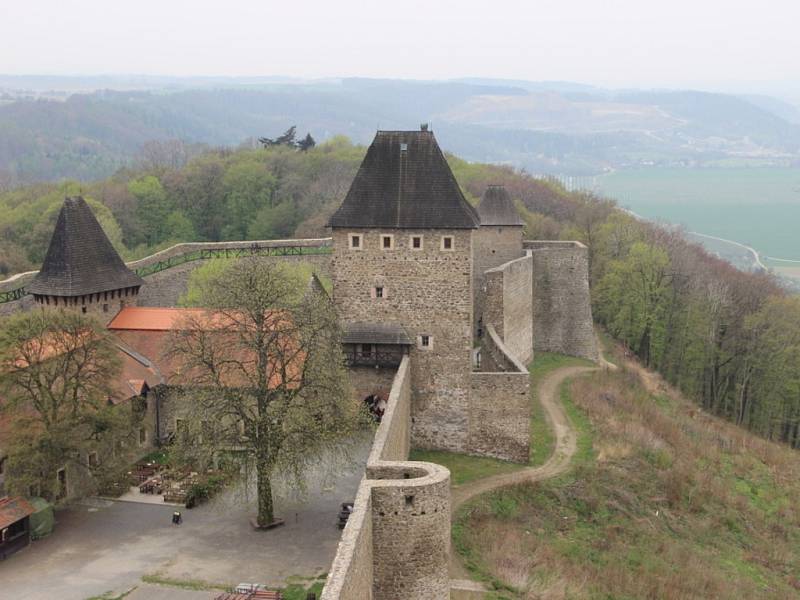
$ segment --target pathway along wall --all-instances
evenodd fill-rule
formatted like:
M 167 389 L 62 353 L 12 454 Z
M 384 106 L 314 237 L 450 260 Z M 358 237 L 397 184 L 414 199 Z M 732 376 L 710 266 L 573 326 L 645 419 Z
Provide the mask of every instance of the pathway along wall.
M 533 258 L 533 351 L 555 352 L 595 360 L 599 359 L 593 328 L 588 272 L 588 248 L 580 242 L 542 241 L 526 241 L 522 243 L 526 250 L 530 250 Z
M 432 463 L 407 461 L 410 448 L 411 407 L 410 358 L 406 356 L 402 361 L 393 382 L 386 411 L 376 434 L 363 479 L 357 492 L 354 509 L 345 528 L 322 594 L 322 600 L 395 600 L 399 598 L 441 600 L 449 599 L 450 507 L 450 474 L 446 468 Z

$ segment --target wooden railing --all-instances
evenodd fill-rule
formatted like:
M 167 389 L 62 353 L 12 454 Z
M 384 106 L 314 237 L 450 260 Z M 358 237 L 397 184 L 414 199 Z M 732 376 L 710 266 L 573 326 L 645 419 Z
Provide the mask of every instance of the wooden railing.
M 345 364 L 350 367 L 357 366 L 398 367 L 403 357 L 403 350 L 397 349 L 378 350 L 371 352 L 358 352 L 345 350 Z

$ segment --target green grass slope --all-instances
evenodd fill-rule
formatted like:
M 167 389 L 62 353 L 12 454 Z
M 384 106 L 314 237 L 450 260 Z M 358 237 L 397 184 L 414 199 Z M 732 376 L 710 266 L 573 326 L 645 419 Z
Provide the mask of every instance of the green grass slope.
M 480 498 L 465 506 L 457 517 L 454 544 L 475 574 L 494 585 L 496 599 L 585 598 L 621 599 L 644 598 L 800 598 L 800 461 L 797 452 L 761 439 L 702 412 L 672 392 L 653 396 L 644 390 L 635 375 L 599 373 L 567 383 L 561 391 L 568 413 L 579 433 L 579 449 L 572 472 L 557 479 L 504 489 Z

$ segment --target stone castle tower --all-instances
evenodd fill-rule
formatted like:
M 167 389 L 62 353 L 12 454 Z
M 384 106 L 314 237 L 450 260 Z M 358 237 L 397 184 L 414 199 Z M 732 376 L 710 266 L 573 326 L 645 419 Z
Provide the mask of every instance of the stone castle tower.
M 33 296 L 36 303 L 44 307 L 65 307 L 92 314 L 107 322 L 123 307 L 135 304 L 143 280 L 128 268 L 114 248 L 84 199 L 79 196 L 66 198 L 59 214 L 46 256 L 41 269 L 27 289 Z
M 431 131 L 380 131 L 376 135 L 342 205 L 330 219 L 333 241 L 332 273 L 334 284 L 334 301 L 346 332 L 359 331 L 363 344 L 380 352 L 388 329 L 397 341 L 405 340 L 404 350 L 411 354 L 413 395 L 412 438 L 414 446 L 465 451 L 467 442 L 472 344 L 472 304 L 473 238 L 480 221 L 475 209 L 466 201 Z
M 483 336 L 485 322 L 484 315 L 484 297 L 485 271 L 492 269 L 518 258 L 522 255 L 523 230 L 524 224 L 515 205 L 504 186 L 500 185 L 489 185 L 477 208 L 480 220 L 480 226 L 474 237 L 474 258 L 473 281 L 475 334 L 477 339 Z

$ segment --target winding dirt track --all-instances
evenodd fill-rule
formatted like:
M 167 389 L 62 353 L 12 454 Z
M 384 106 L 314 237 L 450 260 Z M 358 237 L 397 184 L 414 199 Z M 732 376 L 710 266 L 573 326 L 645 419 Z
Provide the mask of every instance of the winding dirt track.
M 541 481 L 561 474 L 568 468 L 571 460 L 577 449 L 577 437 L 558 398 L 561 384 L 567 379 L 596 370 L 601 367 L 587 367 L 573 366 L 556 369 L 542 379 L 537 388 L 538 398 L 544 409 L 547 420 L 555 434 L 555 446 L 550 458 L 541 466 L 524 468 L 517 471 L 484 478 L 452 488 L 451 507 L 453 518 L 461 505 L 476 496 L 498 488 L 519 483 Z M 453 590 L 478 591 L 482 589 L 481 585 L 475 582 L 469 581 L 470 576 L 456 552 L 451 552 L 450 567 L 450 574 Z

